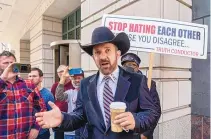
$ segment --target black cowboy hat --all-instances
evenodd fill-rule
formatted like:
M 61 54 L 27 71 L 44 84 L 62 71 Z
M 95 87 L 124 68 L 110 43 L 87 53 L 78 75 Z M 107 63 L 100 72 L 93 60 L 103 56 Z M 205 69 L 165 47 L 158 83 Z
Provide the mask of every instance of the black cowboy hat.
M 80 45 L 81 48 L 87 53 L 92 56 L 93 54 L 93 47 L 100 44 L 107 43 L 111 43 L 117 46 L 118 50 L 122 51 L 121 52 L 121 55 L 125 54 L 129 49 L 130 47 L 130 42 L 128 37 L 126 33 L 122 32 L 115 36 L 111 31 L 109 28 L 105 27 L 99 27 L 95 29 L 92 34 L 92 40 L 91 44 L 85 45 Z

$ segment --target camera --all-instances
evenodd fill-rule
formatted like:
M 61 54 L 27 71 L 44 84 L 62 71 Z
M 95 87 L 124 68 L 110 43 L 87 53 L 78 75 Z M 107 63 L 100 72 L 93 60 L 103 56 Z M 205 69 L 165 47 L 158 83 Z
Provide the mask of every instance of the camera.
M 17 63 L 13 64 L 12 72 L 13 71 L 15 73 L 30 73 L 31 71 L 31 65 L 30 64 L 26 64 Z

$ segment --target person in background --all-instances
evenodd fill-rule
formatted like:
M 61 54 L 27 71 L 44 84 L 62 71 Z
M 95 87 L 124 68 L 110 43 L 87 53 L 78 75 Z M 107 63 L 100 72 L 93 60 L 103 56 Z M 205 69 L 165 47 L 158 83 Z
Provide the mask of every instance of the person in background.
M 70 74 L 69 75 L 68 70 L 69 72 L 68 67 L 66 67 L 60 79 L 59 85 L 57 87 L 55 96 L 56 98 L 56 100 L 65 101 L 68 103 L 68 113 L 74 112 L 73 111 L 76 107 L 76 103 L 77 95 L 78 93 L 81 80 L 84 78 L 84 74 L 83 70 L 79 68 L 77 73 Z M 67 139 L 79 139 L 84 138 L 84 135 L 85 129 L 83 128 L 80 129 L 72 132 L 65 132 L 64 134 L 64 138 Z M 74 88 L 66 91 L 64 89 L 64 85 L 66 78 L 70 78 L 68 77 L 71 76 L 71 78 L 72 84 Z M 76 70 L 74 69 L 73 69 L 71 70 Z
M 56 100 L 55 103 L 59 108 L 62 112 L 67 112 L 68 108 L 68 106 L 67 102 L 63 101 Z M 66 79 L 64 83 L 64 89 L 65 91 L 71 89 L 73 89 L 73 87 L 72 83 L 70 79 L 70 77 L 66 78 Z M 67 66 L 63 65 L 60 65 L 57 69 L 57 73 L 59 78 L 61 78 L 62 75 L 64 71 Z M 64 132 L 55 132 L 55 139 L 64 139 Z M 54 83 L 51 89 L 51 91 L 55 99 L 55 97 L 56 89 L 59 83 L 60 82 L 55 82 L 57 83 Z
M 32 72 L 28 74 L 28 78 L 35 84 L 37 88 L 40 92 L 42 98 L 43 98 L 47 108 L 47 111 L 51 110 L 51 108 L 48 103 L 50 101 L 54 102 L 54 98 L 51 92 L 46 88 L 42 87 L 41 82 L 42 84 L 43 78 L 43 74 L 42 70 L 41 70 L 38 68 L 32 68 L 31 71 Z M 50 137 L 50 133 L 49 129 L 41 129 L 39 132 L 39 134 L 37 138 L 38 139 L 49 139 Z
M 121 57 L 121 63 L 124 69 L 131 72 L 135 72 L 142 75 L 142 73 L 139 69 L 139 66 L 141 62 L 141 60 L 136 54 L 132 53 L 127 53 Z M 161 113 L 161 110 L 159 97 L 158 93 L 156 89 L 156 85 L 155 81 L 152 80 L 152 82 L 150 92 L 150 96 L 152 97 L 154 104 L 158 112 Z M 142 134 L 141 135 L 141 139 L 153 139 L 153 133 L 156 126 L 155 127 L 147 131 Z
M 121 57 L 121 64 L 123 67 L 123 68 L 127 67 L 131 67 L 135 72 L 141 74 L 142 76 L 142 72 L 139 70 L 139 66 L 141 62 L 141 60 L 136 54 L 132 53 L 127 53 Z
M 40 92 L 32 82 L 31 80 L 24 80 L 18 76 L 19 73 L 12 71 L 15 64 L 16 60 L 15 56 L 9 51 L 5 51 L 0 54 L 0 70 L 2 74 L 0 76 L 0 139 L 33 139 L 37 138 L 38 134 L 39 134 L 40 126 L 36 123 L 34 114 L 37 112 L 44 111 L 46 110 L 45 104 L 43 100 L 40 95 Z

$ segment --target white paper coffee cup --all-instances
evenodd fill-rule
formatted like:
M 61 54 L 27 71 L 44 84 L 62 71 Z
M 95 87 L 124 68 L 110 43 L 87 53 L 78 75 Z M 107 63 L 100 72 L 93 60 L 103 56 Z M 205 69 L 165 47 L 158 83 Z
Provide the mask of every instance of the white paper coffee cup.
M 124 112 L 125 112 L 126 108 L 126 104 L 123 102 L 112 102 L 110 105 L 111 120 L 111 130 L 114 132 L 122 132 L 123 130 L 121 126 L 113 123 L 114 120 L 116 116 Z

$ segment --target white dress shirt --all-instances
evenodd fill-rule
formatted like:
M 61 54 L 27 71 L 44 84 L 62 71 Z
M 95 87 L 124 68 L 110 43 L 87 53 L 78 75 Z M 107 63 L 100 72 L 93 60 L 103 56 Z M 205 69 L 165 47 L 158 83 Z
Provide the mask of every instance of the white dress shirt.
M 97 95 L 100 106 L 104 120 L 105 124 L 106 125 L 104 109 L 103 100 L 103 91 L 105 83 L 105 79 L 104 81 L 103 79 L 105 75 L 103 75 L 100 71 L 99 76 L 97 82 Z M 117 67 L 117 68 L 113 73 L 109 75 L 111 78 L 111 80 L 109 80 L 109 86 L 110 86 L 112 90 L 113 96 L 115 96 L 117 85 L 119 74 L 119 67 Z

